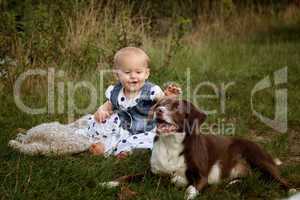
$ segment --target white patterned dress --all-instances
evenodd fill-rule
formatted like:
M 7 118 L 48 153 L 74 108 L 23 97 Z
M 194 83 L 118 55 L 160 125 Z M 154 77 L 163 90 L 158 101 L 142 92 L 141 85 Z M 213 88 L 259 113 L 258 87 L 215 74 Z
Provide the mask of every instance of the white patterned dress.
M 128 130 L 123 129 L 120 125 L 120 120 L 118 114 L 114 113 L 107 119 L 103 122 L 99 123 L 95 121 L 92 115 L 88 120 L 89 125 L 86 132 L 91 142 L 95 143 L 100 142 L 105 145 L 105 156 L 113 155 L 117 155 L 121 152 L 130 152 L 134 149 L 152 149 L 153 145 L 153 141 L 155 136 L 155 128 L 148 132 L 136 134 L 132 135 Z M 135 97 L 130 99 L 126 98 L 123 92 L 123 87 L 118 94 L 118 102 L 120 109 L 125 110 L 129 107 L 134 107 L 137 103 L 137 99 L 140 98 L 141 92 Z M 150 98 L 152 101 L 158 97 L 163 95 L 163 92 L 159 86 L 155 85 L 151 87 Z M 106 98 L 109 99 L 114 86 L 112 85 L 108 87 L 105 93 Z

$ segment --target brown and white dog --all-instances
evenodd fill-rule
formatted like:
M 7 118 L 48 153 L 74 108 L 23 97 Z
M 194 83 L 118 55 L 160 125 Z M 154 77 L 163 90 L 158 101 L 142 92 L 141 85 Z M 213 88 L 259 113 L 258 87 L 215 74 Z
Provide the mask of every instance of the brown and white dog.
M 232 180 L 249 175 L 251 167 L 256 167 L 264 173 L 279 182 L 285 189 L 289 189 L 289 184 L 281 177 L 275 162 L 271 156 L 259 146 L 253 142 L 243 139 L 212 135 L 207 135 L 201 134 L 199 128 L 206 118 L 205 114 L 199 110 L 191 103 L 185 100 L 179 100 L 175 98 L 165 98 L 158 101 L 153 107 L 149 117 L 156 117 L 157 125 L 157 135 L 155 139 L 150 161 L 152 173 L 171 176 L 171 182 L 180 187 L 186 187 L 185 199 L 194 199 L 207 185 L 221 182 L 224 179 Z M 130 181 L 139 177 L 144 177 L 144 174 L 137 175 L 120 177 L 114 181 L 102 183 L 100 184 L 105 187 L 117 187 L 120 183 Z
M 223 179 L 227 179 L 231 180 L 245 176 L 250 173 L 250 167 L 256 167 L 264 173 L 279 182 L 282 187 L 289 189 L 289 184 L 280 175 L 279 171 L 273 158 L 257 144 L 248 140 L 214 135 L 205 135 L 200 133 L 199 126 L 204 122 L 206 115 L 200 111 L 191 103 L 187 101 L 174 98 L 166 98 L 159 101 L 153 108 L 152 115 L 157 119 L 157 134 L 151 156 L 151 171 L 156 174 L 167 174 L 171 176 L 171 181 L 179 186 L 187 186 L 185 199 L 193 199 L 209 184 L 219 183 Z

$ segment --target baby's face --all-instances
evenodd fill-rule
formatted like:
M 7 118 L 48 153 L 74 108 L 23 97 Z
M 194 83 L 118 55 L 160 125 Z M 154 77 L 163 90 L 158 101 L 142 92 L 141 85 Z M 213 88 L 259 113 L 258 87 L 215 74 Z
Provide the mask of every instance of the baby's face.
M 126 92 L 138 92 L 143 86 L 145 82 L 145 80 L 147 80 L 149 76 L 149 69 L 146 65 L 144 58 L 139 57 L 139 56 L 132 55 L 122 59 L 122 65 L 118 67 L 117 74 L 119 80 L 123 86 Z

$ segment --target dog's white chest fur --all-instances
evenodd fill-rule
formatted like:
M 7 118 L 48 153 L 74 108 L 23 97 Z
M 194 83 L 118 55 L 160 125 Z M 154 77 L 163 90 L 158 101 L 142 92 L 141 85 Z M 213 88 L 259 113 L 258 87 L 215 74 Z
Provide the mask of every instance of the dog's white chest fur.
M 154 143 L 154 147 L 153 148 L 150 163 L 151 161 L 151 171 L 156 174 L 166 174 L 175 176 L 179 176 L 185 179 L 185 175 L 186 167 L 185 160 L 183 155 L 179 155 L 181 154 L 183 150 L 183 146 L 182 142 L 184 138 L 184 133 L 172 133 L 172 134 L 165 136 L 160 136 L 158 140 Z

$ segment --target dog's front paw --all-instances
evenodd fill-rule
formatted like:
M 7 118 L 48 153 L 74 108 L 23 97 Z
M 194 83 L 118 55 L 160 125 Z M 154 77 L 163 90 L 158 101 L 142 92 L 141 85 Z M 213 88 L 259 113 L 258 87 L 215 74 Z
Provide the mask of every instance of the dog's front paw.
M 182 94 L 182 90 L 179 86 L 174 84 L 169 84 L 171 85 L 168 85 L 164 91 L 164 94 L 167 96 L 178 96 Z
M 111 189 L 112 188 L 118 187 L 120 184 L 120 182 L 116 181 L 108 181 L 110 182 L 105 182 L 99 183 L 99 186 L 105 188 Z
M 185 199 L 187 200 L 191 200 L 195 198 L 199 193 L 199 192 L 194 186 L 190 185 L 186 190 L 185 195 Z
M 172 177 L 171 180 L 172 183 L 176 185 L 174 186 L 181 187 L 185 187 L 187 184 L 188 183 L 186 179 L 180 176 L 176 176 L 176 175 Z
M 298 191 L 296 190 L 298 189 L 292 188 L 288 190 L 288 194 L 291 195 L 297 194 Z

